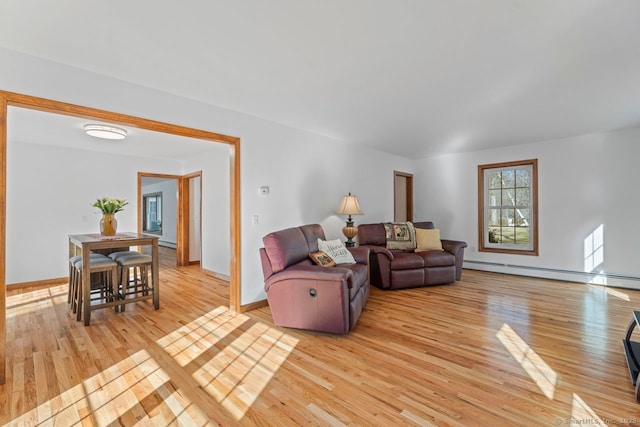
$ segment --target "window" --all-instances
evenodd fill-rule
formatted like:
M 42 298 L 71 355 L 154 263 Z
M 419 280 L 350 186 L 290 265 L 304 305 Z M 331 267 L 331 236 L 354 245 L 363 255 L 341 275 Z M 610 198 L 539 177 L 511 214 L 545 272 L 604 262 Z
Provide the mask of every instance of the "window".
M 537 219 L 537 159 L 530 160 L 483 165 L 478 166 L 479 230 L 479 251 L 534 255 L 538 255 Z
M 158 234 L 162 234 L 162 192 L 158 193 L 155 193 L 143 195 L 143 232 Z

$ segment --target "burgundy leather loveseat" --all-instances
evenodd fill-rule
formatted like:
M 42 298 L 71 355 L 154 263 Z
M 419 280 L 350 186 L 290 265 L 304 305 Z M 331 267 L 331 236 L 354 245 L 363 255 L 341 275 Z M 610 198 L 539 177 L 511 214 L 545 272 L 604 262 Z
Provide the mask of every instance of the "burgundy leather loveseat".
M 331 267 L 317 266 L 308 255 L 318 251 L 318 239 L 325 240 L 325 235 L 321 225 L 313 224 L 272 232 L 263 238 L 264 247 L 260 249 L 260 254 L 265 282 L 264 286 L 275 325 L 339 334 L 344 334 L 353 329 L 357 322 L 370 293 L 370 287 L 368 277 L 368 261 L 369 251 L 365 248 L 348 248 L 357 263 L 351 264 L 341 264 Z
M 359 248 L 366 248 L 370 250 L 370 283 L 382 289 L 397 289 L 453 283 L 461 278 L 464 249 L 468 245 L 463 241 L 441 240 L 443 250 L 432 250 L 420 252 L 410 250 L 387 249 L 387 242 L 384 223 L 362 224 L 358 226 Z M 417 222 L 413 224 L 415 228 L 434 229 L 433 222 Z

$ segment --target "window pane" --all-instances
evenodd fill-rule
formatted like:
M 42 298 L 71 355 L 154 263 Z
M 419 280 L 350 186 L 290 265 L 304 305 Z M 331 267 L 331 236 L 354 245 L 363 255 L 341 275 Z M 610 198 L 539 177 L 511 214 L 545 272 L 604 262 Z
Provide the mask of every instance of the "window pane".
M 489 188 L 492 189 L 502 188 L 502 183 L 501 174 L 499 171 L 493 171 L 489 173 L 489 179 L 488 177 L 489 184 Z
M 530 213 L 529 209 L 517 209 L 516 212 L 516 218 L 515 223 L 517 226 L 521 226 L 528 227 L 530 226 L 530 216 L 529 218 Z
M 488 236 L 489 240 L 489 243 L 502 243 L 500 237 L 500 228 L 496 227 L 492 228 L 489 228 L 489 232 Z
M 489 190 L 489 206 L 500 206 L 502 205 L 501 198 L 501 190 Z
M 502 209 L 501 212 L 501 225 L 504 226 L 513 226 L 514 210 L 512 209 Z
M 513 188 L 515 185 L 515 171 L 513 170 L 504 170 L 506 171 L 502 171 L 502 187 L 505 188 Z
M 518 169 L 516 172 L 516 186 L 519 187 L 530 187 L 530 174 L 528 170 L 524 169 Z
M 515 241 L 514 243 L 521 245 L 528 245 L 530 240 L 529 235 L 529 227 L 515 227 Z
M 501 230 L 502 235 L 501 236 L 501 243 L 509 244 L 513 244 L 514 242 L 514 228 L 512 227 L 502 227 Z
M 500 226 L 500 209 L 489 209 L 488 212 L 488 223 L 489 227 L 495 227 Z
M 513 189 L 506 189 L 502 191 L 502 206 L 515 206 L 515 190 Z
M 515 190 L 516 198 L 516 205 L 519 206 L 529 206 L 530 204 L 530 190 L 527 188 L 519 188 Z

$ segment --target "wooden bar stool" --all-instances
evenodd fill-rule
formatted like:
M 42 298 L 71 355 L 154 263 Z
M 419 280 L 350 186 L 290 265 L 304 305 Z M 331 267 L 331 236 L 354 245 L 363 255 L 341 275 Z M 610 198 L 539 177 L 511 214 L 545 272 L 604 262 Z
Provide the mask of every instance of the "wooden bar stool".
M 75 291 L 72 297 L 72 309 L 76 314 L 76 318 L 79 322 L 82 318 L 83 302 L 87 298 L 91 301 L 98 301 L 98 306 L 104 304 L 112 303 L 116 300 L 117 296 L 114 292 L 114 285 L 117 286 L 118 268 L 118 264 L 106 256 L 99 257 L 90 258 L 90 271 L 91 283 L 89 287 L 90 291 L 88 295 L 84 295 L 84 287 L 82 281 L 82 272 L 83 266 L 82 259 L 78 260 L 74 265 L 75 285 Z M 116 313 L 118 310 L 118 306 L 114 305 Z M 95 282 L 93 281 L 97 273 Z
M 78 289 L 78 285 L 81 279 L 81 276 L 78 276 L 75 266 L 77 262 L 82 260 L 82 255 L 77 255 L 69 258 L 69 276 L 68 299 L 68 304 L 70 304 L 70 311 L 75 313 L 77 307 L 71 303 L 75 301 L 75 295 Z M 95 253 L 90 253 L 90 259 L 93 263 L 94 260 L 108 258 L 104 255 Z
M 139 297 L 148 295 L 154 285 L 149 283 L 149 276 L 152 266 L 152 256 L 134 251 L 124 251 L 120 252 L 114 252 L 108 256 L 117 263 L 119 272 L 118 278 L 119 295 L 122 300 L 130 299 L 134 301 Z M 119 310 L 124 312 L 124 303 Z

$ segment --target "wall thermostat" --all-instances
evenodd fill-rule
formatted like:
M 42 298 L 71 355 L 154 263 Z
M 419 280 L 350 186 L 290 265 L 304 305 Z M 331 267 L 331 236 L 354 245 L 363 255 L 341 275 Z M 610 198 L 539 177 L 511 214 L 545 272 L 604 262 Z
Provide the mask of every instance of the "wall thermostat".
M 261 196 L 265 196 L 269 194 L 270 190 L 269 186 L 261 186 L 259 189 L 259 193 Z

